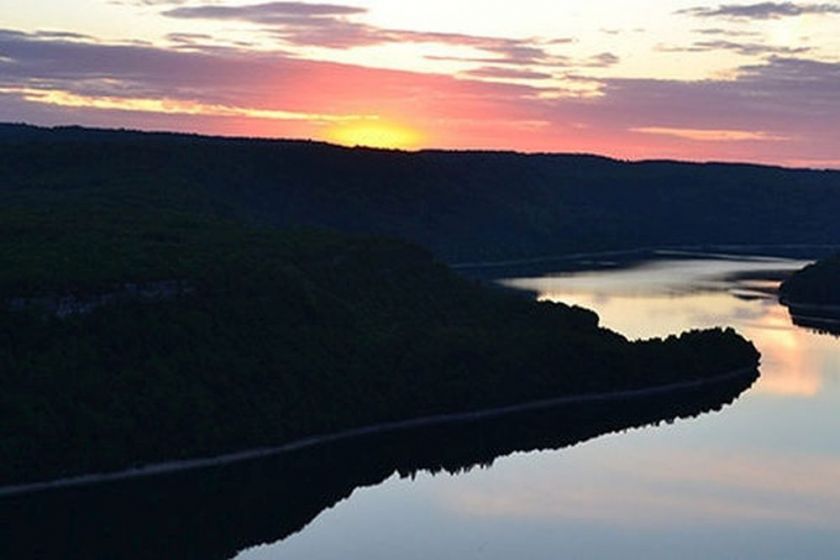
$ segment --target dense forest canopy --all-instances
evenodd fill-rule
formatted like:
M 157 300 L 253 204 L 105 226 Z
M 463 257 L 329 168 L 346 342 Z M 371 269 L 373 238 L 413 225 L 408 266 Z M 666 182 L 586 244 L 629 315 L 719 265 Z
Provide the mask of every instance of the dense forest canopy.
M 83 204 L 116 194 L 133 205 L 151 204 L 179 211 L 268 226 L 326 228 L 355 233 L 382 234 L 417 242 L 448 262 L 527 257 L 583 251 L 683 245 L 742 244 L 840 244 L 840 172 L 786 169 L 751 165 L 677 163 L 668 161 L 624 162 L 595 156 L 439 151 L 406 152 L 345 148 L 314 142 L 253 140 L 71 128 L 44 129 L 20 125 L 0 125 L 0 189 L 5 200 L 41 199 L 47 192 L 52 199 Z
M 0 452 L 0 484 L 122 468 L 153 461 L 212 455 L 385 421 L 522 402 L 556 396 L 620 390 L 695 379 L 757 365 L 756 349 L 732 331 L 692 332 L 663 341 L 631 342 L 599 326 L 595 313 L 559 304 L 540 303 L 458 277 L 424 250 L 397 240 L 251 227 L 159 207 L 139 194 L 123 199 L 83 186 L 75 197 L 61 189 L 43 190 L 38 198 L 4 193 L 0 217 Z

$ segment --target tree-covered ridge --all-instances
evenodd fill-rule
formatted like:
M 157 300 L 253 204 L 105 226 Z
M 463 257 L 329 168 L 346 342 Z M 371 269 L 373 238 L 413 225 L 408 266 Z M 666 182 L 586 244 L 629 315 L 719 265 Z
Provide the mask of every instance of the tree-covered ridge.
M 650 246 L 722 244 L 840 244 L 840 172 L 795 170 L 748 165 L 694 164 L 659 161 L 630 163 L 593 156 L 427 151 L 414 153 L 337 147 L 319 143 L 212 138 L 184 135 L 89 130 L 77 128 L 46 129 L 0 124 L 0 193 L 22 200 L 50 195 L 68 201 L 107 197 L 115 193 L 132 204 L 147 204 L 151 199 L 164 208 L 278 227 L 314 227 L 399 237 L 420 244 L 445 260 L 459 262 Z
M 780 293 L 783 300 L 792 304 L 804 304 L 840 306 L 840 255 L 825 259 L 806 267 L 793 275 L 783 283 Z
M 243 226 L 112 199 L 67 202 L 58 195 L 33 203 L 6 197 L 0 222 L 0 398 L 0 484 L 122 468 L 146 462 L 212 455 L 370 424 L 444 412 L 470 410 L 556 396 L 619 390 L 700 378 L 757 364 L 754 347 L 731 331 L 690 332 L 678 338 L 634 343 L 599 327 L 595 313 L 559 304 L 538 303 L 457 277 L 422 249 L 393 240 L 310 232 L 282 232 Z M 128 283 L 175 281 L 190 287 L 173 297 L 152 301 L 122 297 L 87 312 L 60 317 L 40 306 L 12 306 L 14 299 L 70 295 L 82 297 L 111 292 Z

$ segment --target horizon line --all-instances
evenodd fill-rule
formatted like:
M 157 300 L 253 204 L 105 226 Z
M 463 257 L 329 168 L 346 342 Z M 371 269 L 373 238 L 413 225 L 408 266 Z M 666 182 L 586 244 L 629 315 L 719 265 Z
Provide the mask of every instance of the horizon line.
M 45 125 L 22 121 L 0 121 L 0 127 L 24 127 L 46 131 L 57 131 L 73 129 L 111 133 L 127 133 L 166 136 L 179 136 L 215 140 L 314 144 L 341 149 L 403 154 L 443 153 L 456 154 L 502 154 L 529 157 L 571 157 L 594 158 L 629 164 L 668 163 L 687 165 L 718 165 L 756 167 L 794 171 L 799 171 L 840 173 L 840 167 L 823 167 L 795 166 L 778 163 L 765 163 L 741 160 L 695 160 L 670 158 L 666 157 L 637 159 L 620 157 L 591 152 L 534 151 L 511 149 L 477 148 L 438 148 L 434 147 L 412 148 L 392 148 L 362 145 L 347 145 L 320 139 L 271 136 L 256 136 L 213 134 L 162 129 L 144 129 L 138 128 L 91 126 L 80 124 L 65 124 Z

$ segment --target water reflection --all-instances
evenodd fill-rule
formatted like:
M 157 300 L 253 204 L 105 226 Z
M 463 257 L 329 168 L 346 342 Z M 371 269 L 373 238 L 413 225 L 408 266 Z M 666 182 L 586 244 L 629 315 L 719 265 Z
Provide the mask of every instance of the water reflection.
M 686 524 L 725 525 L 736 523 L 775 522 L 827 530 L 840 530 L 840 458 L 820 456 L 787 458 L 771 453 L 762 453 L 746 457 L 732 457 L 731 453 L 696 450 L 657 450 L 617 463 L 605 463 L 593 474 L 580 478 L 574 486 L 558 484 L 556 469 L 540 469 L 527 484 L 465 485 L 440 496 L 452 511 L 471 518 L 563 522 L 572 520 L 601 522 L 631 530 L 663 529 Z
M 793 326 L 786 310 L 776 302 L 775 290 L 780 280 L 805 262 L 731 257 L 709 259 L 683 255 L 652 263 L 634 263 L 627 269 L 596 262 L 603 270 L 549 275 L 536 265 L 507 283 L 554 298 L 591 307 L 601 315 L 604 324 L 634 338 L 657 336 L 698 326 L 733 325 L 754 340 L 763 354 L 761 383 L 724 412 L 664 427 L 602 437 L 565 451 L 513 455 L 496 462 L 492 469 L 477 470 L 457 477 L 420 475 L 410 482 L 393 478 L 320 516 L 307 530 L 273 546 L 255 548 L 241 554 L 238 560 L 331 560 L 344 557 L 371 560 L 449 558 L 484 560 L 578 558 L 596 559 L 641 558 L 652 560 L 731 558 L 774 560 L 836 558 L 840 543 L 840 414 L 840 346 L 836 339 Z
M 772 394 L 792 396 L 813 397 L 819 393 L 823 385 L 821 370 L 817 361 L 819 356 L 809 351 L 810 342 L 808 334 L 792 327 L 790 318 L 783 307 L 773 304 L 764 307 L 762 316 L 752 321 L 745 321 L 741 328 L 745 336 L 754 341 L 761 348 L 763 368 L 767 373 L 758 389 Z
M 541 299 L 566 302 L 597 310 L 603 324 L 631 338 L 661 336 L 691 328 L 732 325 L 754 342 L 762 354 L 762 379 L 756 390 L 777 395 L 812 397 L 818 394 L 823 384 L 819 361 L 821 353 L 813 353 L 814 342 L 808 333 L 793 327 L 787 310 L 778 303 L 776 293 L 782 278 L 806 265 L 807 261 L 783 259 L 687 259 L 657 260 L 623 270 L 582 272 L 553 276 L 508 279 L 503 282 L 507 286 L 537 292 Z
M 682 417 L 694 416 L 731 402 L 754 382 L 758 373 L 746 373 L 704 387 L 683 388 L 668 395 L 646 396 L 623 402 L 572 404 L 538 412 L 520 413 L 504 418 L 385 435 L 332 444 L 253 462 L 150 479 L 129 481 L 24 496 L 0 498 L 0 558 L 227 559 L 245 547 L 283 539 L 301 530 L 326 509 L 349 496 L 358 487 L 380 484 L 394 473 L 414 477 L 420 471 L 457 473 L 492 464 L 497 458 L 514 452 L 566 447 L 605 433 Z
M 792 320 L 794 324 L 803 328 L 822 334 L 840 337 L 840 306 L 829 306 L 789 305 L 788 309 Z

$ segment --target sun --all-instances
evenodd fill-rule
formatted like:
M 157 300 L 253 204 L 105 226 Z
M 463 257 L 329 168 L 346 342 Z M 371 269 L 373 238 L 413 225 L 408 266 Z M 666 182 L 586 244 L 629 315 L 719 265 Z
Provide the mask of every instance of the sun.
M 422 139 L 420 132 L 407 126 L 378 120 L 348 123 L 337 126 L 327 133 L 327 140 L 346 146 L 360 146 L 376 148 L 397 149 L 413 149 L 419 147 Z

